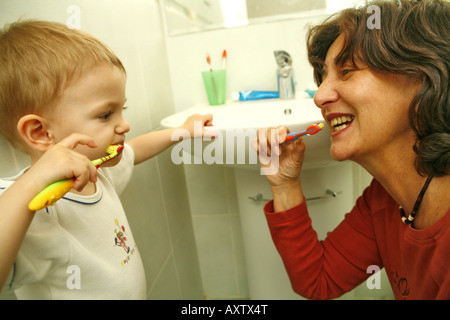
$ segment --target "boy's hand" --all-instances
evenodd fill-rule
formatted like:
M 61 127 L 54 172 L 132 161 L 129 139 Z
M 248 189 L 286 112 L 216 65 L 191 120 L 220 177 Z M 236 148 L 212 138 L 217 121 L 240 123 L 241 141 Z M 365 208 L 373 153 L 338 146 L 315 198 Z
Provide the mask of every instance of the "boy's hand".
M 2 288 L 9 274 L 15 260 L 21 244 L 30 225 L 35 214 L 31 214 L 28 205 L 31 199 L 51 183 L 66 178 L 76 177 L 74 188 L 81 189 L 90 181 L 96 181 L 96 168 L 88 158 L 73 150 L 79 144 L 86 145 L 92 148 L 98 147 L 96 143 L 92 138 L 79 134 L 73 134 L 52 147 L 35 162 L 27 172 L 8 188 L 4 191 L 0 197 L 0 225 L 4 229 L 0 234 L 0 243 L 2 243 L 2 259 L 0 259 L 0 288 Z
M 86 156 L 73 150 L 79 145 L 85 145 L 93 148 L 98 147 L 96 143 L 91 137 L 80 134 L 72 134 L 55 145 L 42 155 L 42 157 L 31 167 L 27 173 L 28 176 L 32 176 L 32 181 L 39 184 L 40 191 L 53 182 L 67 178 L 75 178 L 74 189 L 80 192 L 88 182 L 96 182 L 97 178 L 97 170 L 90 160 Z
M 205 130 L 205 126 L 212 126 L 212 115 L 210 114 L 204 115 L 196 114 L 187 118 L 183 125 L 178 128 L 174 128 L 156 131 L 151 132 L 134 138 L 126 143 L 133 149 L 134 153 L 135 165 L 139 164 L 149 159 L 165 150 L 172 145 L 184 139 L 203 137 L 212 137 L 218 135 L 212 130 Z
M 204 127 L 210 126 L 214 125 L 212 123 L 213 118 L 212 114 L 200 115 L 202 114 L 195 114 L 190 116 L 180 128 L 185 129 L 190 132 L 190 137 L 194 138 L 198 138 L 206 136 L 210 137 L 214 136 L 214 133 L 210 131 L 206 131 Z

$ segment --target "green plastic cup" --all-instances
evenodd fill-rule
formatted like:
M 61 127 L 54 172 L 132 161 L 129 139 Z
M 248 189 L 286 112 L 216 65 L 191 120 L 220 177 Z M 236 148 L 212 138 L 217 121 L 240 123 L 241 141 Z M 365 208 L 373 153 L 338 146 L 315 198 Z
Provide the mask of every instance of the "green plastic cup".
M 202 76 L 209 103 L 211 105 L 221 105 L 225 103 L 226 87 L 226 70 L 217 70 L 213 71 L 206 71 L 202 72 Z

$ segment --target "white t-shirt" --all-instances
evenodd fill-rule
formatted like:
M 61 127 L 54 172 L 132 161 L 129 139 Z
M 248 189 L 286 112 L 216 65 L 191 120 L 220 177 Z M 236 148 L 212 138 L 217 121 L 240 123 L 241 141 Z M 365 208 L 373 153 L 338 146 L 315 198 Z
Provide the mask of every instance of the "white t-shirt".
M 95 195 L 84 196 L 68 193 L 54 205 L 37 212 L 27 232 L 7 281 L 4 286 L 4 290 L 13 289 L 18 299 L 146 299 L 146 282 L 143 264 L 118 195 L 124 190 L 131 176 L 134 165 L 134 153 L 130 146 L 125 145 L 121 161 L 116 166 L 108 168 L 99 168 Z M 26 169 L 12 178 L 0 179 L 0 193 L 22 175 Z

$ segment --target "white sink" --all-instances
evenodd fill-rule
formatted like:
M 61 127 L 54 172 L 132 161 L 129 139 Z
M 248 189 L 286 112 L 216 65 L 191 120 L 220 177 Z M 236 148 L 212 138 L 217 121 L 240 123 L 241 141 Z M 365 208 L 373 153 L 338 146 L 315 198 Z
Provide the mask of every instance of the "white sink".
M 244 167 L 251 169 L 258 169 L 259 167 L 254 160 L 257 153 L 250 147 L 249 142 L 256 134 L 257 129 L 286 125 L 291 131 L 303 131 L 311 124 L 324 121 L 320 111 L 315 105 L 312 99 L 299 99 L 293 100 L 271 99 L 246 102 L 238 102 L 221 106 L 203 106 L 193 107 L 165 118 L 160 123 L 163 128 L 175 128 L 181 126 L 189 115 L 196 114 L 206 114 L 211 113 L 213 117 L 213 127 L 205 129 L 217 131 L 219 135 L 213 142 L 199 139 L 192 139 L 189 153 L 194 156 L 190 162 L 186 157 L 183 163 L 203 163 L 212 164 L 205 161 L 199 158 L 199 148 L 210 155 L 212 149 L 216 149 L 212 154 L 218 159 L 222 157 L 224 162 L 217 161 L 214 163 Z M 304 168 L 325 166 L 332 163 L 329 153 L 330 143 L 330 133 L 326 126 L 321 132 L 311 136 L 304 137 L 307 149 Z M 238 144 L 239 139 L 246 139 L 245 150 L 245 160 L 242 164 L 242 146 Z M 230 137 L 234 138 L 234 149 L 227 149 L 233 142 Z M 208 148 L 212 142 L 216 145 Z M 224 154 L 217 156 L 217 152 Z M 229 157 L 227 160 L 227 152 Z

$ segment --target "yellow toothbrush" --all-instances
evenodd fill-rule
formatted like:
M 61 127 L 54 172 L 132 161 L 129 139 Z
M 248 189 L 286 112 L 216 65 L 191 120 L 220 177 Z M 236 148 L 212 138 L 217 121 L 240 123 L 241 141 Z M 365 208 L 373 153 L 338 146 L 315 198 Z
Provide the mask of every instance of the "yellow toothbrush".
M 53 205 L 60 199 L 68 192 L 74 187 L 75 178 L 69 178 L 54 182 L 48 186 L 43 190 L 30 202 L 28 206 L 29 210 L 33 211 L 37 211 L 45 208 L 48 206 Z M 97 159 L 91 161 L 96 166 L 97 170 L 101 165 L 110 160 L 118 156 L 124 148 L 123 145 L 111 145 L 105 150 L 110 155 Z

